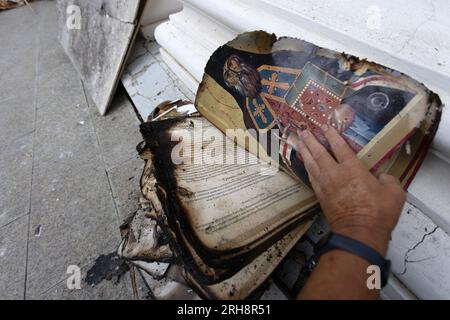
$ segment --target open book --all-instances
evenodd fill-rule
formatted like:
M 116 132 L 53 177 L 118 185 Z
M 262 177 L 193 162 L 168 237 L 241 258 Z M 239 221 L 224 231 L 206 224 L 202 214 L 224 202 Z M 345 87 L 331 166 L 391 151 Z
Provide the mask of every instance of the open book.
M 347 55 L 319 47 L 302 40 L 290 38 L 279 38 L 260 31 L 242 34 L 213 53 L 206 67 L 204 76 L 196 97 L 195 105 L 200 113 L 223 132 L 232 129 L 242 129 L 244 133 L 249 132 L 261 144 L 261 135 L 273 131 L 272 139 L 280 140 L 277 154 L 264 145 L 256 150 L 259 156 L 265 152 L 274 159 L 280 157 L 284 168 L 308 184 L 308 177 L 300 156 L 289 143 L 289 136 L 305 129 L 310 130 L 322 144 L 328 147 L 320 126 L 327 123 L 337 129 L 362 161 L 374 171 L 392 156 L 420 126 L 430 110 L 436 116 L 435 110 L 440 104 L 437 97 L 416 81 L 394 70 Z M 256 149 L 244 139 L 236 140 L 254 154 Z
M 175 249 L 185 271 L 184 277 L 201 297 L 212 299 L 244 299 L 250 296 L 260 287 L 309 228 L 314 221 L 314 217 L 304 219 L 289 232 L 271 245 L 264 251 L 246 264 L 240 263 L 233 265 L 213 267 L 207 265 L 193 247 L 183 239 L 176 237 L 180 235 L 179 231 L 172 231 L 164 206 L 157 194 L 157 181 L 154 176 L 154 172 L 152 157 L 147 157 L 143 175 L 141 179 L 142 193 L 150 200 L 153 210 L 151 215 L 170 236 L 171 247 Z M 160 257 L 165 245 L 150 248 L 153 254 L 144 257 L 136 255 L 130 256 L 140 260 L 165 262 L 164 256 Z M 128 251 L 127 247 L 135 248 L 134 244 L 129 244 L 135 237 L 122 243 L 120 253 L 122 257 Z M 134 231 L 139 234 L 144 232 L 138 229 Z M 200 214 L 205 213 L 201 209 Z
M 239 299 L 247 297 L 260 287 L 290 250 L 310 226 L 318 209 L 311 191 L 305 184 L 280 171 L 273 175 L 267 175 L 267 163 L 261 162 L 254 163 L 250 153 L 239 146 L 232 148 L 220 147 L 219 141 L 226 144 L 225 136 L 202 117 L 192 116 L 145 123 L 141 127 L 146 143 L 138 149 L 146 162 L 141 181 L 141 189 L 144 195 L 152 204 L 154 211 L 152 215 L 171 238 L 170 246 L 182 263 L 186 278 L 201 296 L 206 298 Z M 409 147 L 399 149 L 377 169 L 398 177 L 404 186 L 420 165 L 431 141 L 432 134 L 436 127 L 431 114 L 409 140 Z M 202 159 L 208 158 L 209 164 L 200 166 L 188 160 L 195 157 L 193 144 L 187 142 L 196 138 L 201 140 Z M 246 163 L 233 166 L 211 162 L 226 158 L 226 154 L 246 159 Z M 164 256 L 157 258 L 165 248 L 152 248 L 156 255 L 147 255 L 146 261 L 165 261 Z M 182 163 L 172 162 L 172 152 L 182 153 Z M 255 211 L 250 208 L 260 209 Z
M 289 143 L 291 136 L 299 130 L 308 129 L 328 148 L 319 126 L 326 124 L 335 127 L 373 173 L 386 172 L 397 177 L 406 189 L 419 168 L 428 150 L 439 123 L 440 111 L 440 100 L 422 85 L 399 73 L 381 66 L 321 48 L 297 39 L 281 38 L 262 32 L 245 33 L 217 50 L 209 60 L 194 104 L 201 115 L 171 117 L 166 111 L 154 121 L 143 122 L 141 129 L 145 142 L 140 151 L 145 154 L 146 165 L 141 180 L 141 188 L 145 197 L 152 203 L 158 225 L 170 235 L 170 247 L 180 261 L 185 271 L 185 277 L 204 298 L 246 298 L 262 284 L 309 227 L 320 208 L 311 188 L 300 156 Z
M 299 223 L 310 220 L 318 210 L 317 202 L 311 190 L 303 184 L 281 171 L 275 174 L 267 170 L 267 164 L 260 162 L 241 147 L 228 140 L 222 133 L 202 117 L 192 116 L 144 123 L 140 127 L 151 155 L 151 163 L 157 186 L 155 192 L 145 192 L 148 181 L 142 182 L 144 194 L 154 203 L 159 202 L 167 217 L 167 226 L 175 235 L 179 255 L 183 258 L 191 272 L 205 283 L 213 283 L 228 278 L 294 229 L 299 227 Z M 225 158 L 232 159 L 233 164 L 224 164 Z M 198 151 L 194 151 L 196 144 Z

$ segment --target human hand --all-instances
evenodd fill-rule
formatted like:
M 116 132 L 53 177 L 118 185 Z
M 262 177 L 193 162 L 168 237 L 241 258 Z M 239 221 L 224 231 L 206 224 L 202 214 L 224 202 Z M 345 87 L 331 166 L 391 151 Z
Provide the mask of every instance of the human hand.
M 345 235 L 371 246 L 385 256 L 390 235 L 397 222 L 406 198 L 403 190 L 398 180 L 394 177 L 383 173 L 377 178 L 364 166 L 344 140 L 333 127 L 323 124 L 322 129 L 331 147 L 335 158 L 325 149 L 309 131 L 298 131 L 297 138 L 292 140 L 293 148 L 300 153 L 309 176 L 311 184 L 317 196 L 325 216 L 334 232 Z
M 339 132 L 343 132 L 349 127 L 350 127 L 354 120 L 356 115 L 356 113 L 350 105 L 346 104 L 341 104 L 331 112 L 329 114 L 327 124 L 329 125 L 333 124 L 337 130 Z

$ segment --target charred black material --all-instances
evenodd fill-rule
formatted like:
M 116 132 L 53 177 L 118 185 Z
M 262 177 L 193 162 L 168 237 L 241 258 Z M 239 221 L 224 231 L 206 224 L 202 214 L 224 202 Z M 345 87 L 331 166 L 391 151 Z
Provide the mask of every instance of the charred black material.
M 187 219 L 188 213 L 179 196 L 180 189 L 175 174 L 175 166 L 171 160 L 172 149 L 179 142 L 171 141 L 170 130 L 187 117 L 180 117 L 165 120 L 145 123 L 141 124 L 140 129 L 146 144 L 153 156 L 154 175 L 157 181 L 157 193 L 165 212 L 169 230 L 175 234 L 175 238 L 171 242 L 171 248 L 182 260 L 185 266 L 198 281 L 205 284 L 213 284 L 230 277 L 283 237 L 297 226 L 297 222 L 304 221 L 319 212 L 318 206 L 311 209 L 301 217 L 294 218 L 283 226 L 273 232 L 273 236 L 269 236 L 262 243 L 257 242 L 248 246 L 226 251 L 215 251 L 205 247 L 195 235 Z M 186 241 L 193 246 L 204 264 L 214 269 L 214 275 L 205 275 L 194 260 Z

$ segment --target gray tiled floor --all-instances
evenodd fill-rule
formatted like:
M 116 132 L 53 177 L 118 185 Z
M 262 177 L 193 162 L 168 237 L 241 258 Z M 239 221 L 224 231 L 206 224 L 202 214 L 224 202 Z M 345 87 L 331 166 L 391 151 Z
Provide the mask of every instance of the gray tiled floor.
M 127 215 L 135 210 L 139 195 L 138 184 L 142 163 L 136 156 L 135 146 L 141 139 L 138 128 L 139 122 L 130 103 L 124 93 L 119 90 L 106 117 L 101 117 L 94 106 L 87 101 L 80 80 L 57 40 L 55 3 L 51 1 L 35 1 L 33 6 L 37 12 L 36 16 L 26 7 L 0 12 L 0 163 L 0 299 L 131 299 L 132 295 L 128 274 L 118 285 L 106 280 L 93 288 L 83 283 L 82 290 L 68 290 L 66 285 L 68 265 L 78 265 L 84 275 L 100 254 L 106 254 L 115 250 L 120 242 L 119 225 Z

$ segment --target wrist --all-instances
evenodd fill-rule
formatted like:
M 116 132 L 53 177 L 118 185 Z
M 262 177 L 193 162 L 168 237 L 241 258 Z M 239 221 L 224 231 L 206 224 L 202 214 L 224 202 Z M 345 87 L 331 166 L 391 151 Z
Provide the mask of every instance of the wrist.
M 391 232 L 387 228 L 368 221 L 364 219 L 359 218 L 345 221 L 337 221 L 330 224 L 332 231 L 338 234 L 340 234 L 361 242 L 371 247 L 380 253 L 381 255 L 386 256 L 387 252 L 388 244 L 390 237 Z
M 314 251 L 315 261 L 317 262 L 321 256 L 325 256 L 323 261 L 327 261 L 330 263 L 340 261 L 345 261 L 345 265 L 352 266 L 352 272 L 360 272 L 357 270 L 368 270 L 367 265 L 379 267 L 381 284 L 383 287 L 387 282 L 391 266 L 391 262 L 385 258 L 385 255 L 380 253 L 383 249 L 376 250 L 374 244 L 370 245 L 367 244 L 368 240 L 364 240 L 366 243 L 355 239 L 355 234 L 351 237 L 350 237 L 332 232 L 325 237 L 315 246 Z

